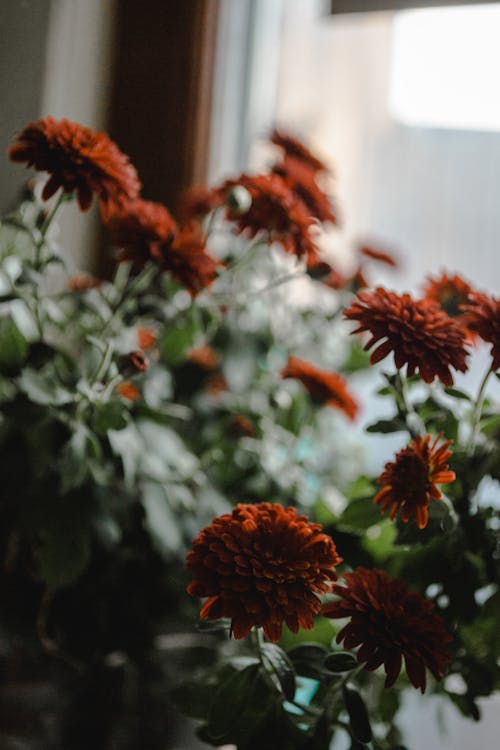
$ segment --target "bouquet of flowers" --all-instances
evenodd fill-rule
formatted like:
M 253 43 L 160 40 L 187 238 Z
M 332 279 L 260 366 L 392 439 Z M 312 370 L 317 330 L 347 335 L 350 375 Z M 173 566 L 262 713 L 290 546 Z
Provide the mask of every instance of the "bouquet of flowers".
M 163 750 L 181 742 L 180 712 L 192 719 L 200 742 L 246 749 L 325 750 L 343 736 L 351 749 L 402 750 L 398 711 L 404 692 L 414 688 L 449 699 L 464 716 L 480 719 L 478 700 L 500 688 L 500 548 L 498 503 L 500 415 L 495 397 L 500 365 L 500 300 L 450 272 L 426 279 L 418 295 L 369 287 L 370 264 L 396 265 L 393 255 L 364 245 L 357 249 L 358 264 L 346 275 L 321 249 L 338 222 L 328 167 L 299 140 L 277 129 L 270 136 L 274 155 L 266 171 L 188 190 L 174 215 L 163 205 L 142 199 L 139 177 L 129 160 L 106 135 L 72 122 L 48 117 L 26 125 L 9 150 L 10 158 L 45 174 L 30 182 L 19 206 L 0 225 L 0 391 L 2 591 L 0 658 L 6 678 L 1 698 L 10 718 L 0 726 L 1 747 L 63 750 Z M 69 272 L 58 244 L 56 216 L 72 200 L 85 212 L 96 199 L 116 266 L 112 281 Z M 377 477 L 368 470 L 366 439 L 383 451 L 390 434 L 399 448 Z M 364 407 L 358 391 L 369 387 L 384 404 L 384 418 L 357 429 Z M 453 380 L 481 356 L 488 361 L 476 394 Z

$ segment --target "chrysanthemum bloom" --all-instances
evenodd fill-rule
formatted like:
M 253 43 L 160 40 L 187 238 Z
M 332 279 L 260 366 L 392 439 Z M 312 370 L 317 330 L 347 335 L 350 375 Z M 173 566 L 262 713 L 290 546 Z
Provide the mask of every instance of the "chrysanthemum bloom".
M 193 596 L 208 597 L 201 610 L 200 616 L 205 619 L 231 618 L 231 632 L 237 640 L 245 637 L 254 626 L 261 626 L 269 639 L 275 642 L 281 638 L 283 621 L 295 633 L 299 628 L 312 629 L 315 615 L 321 609 L 321 601 L 315 594 L 323 594 L 331 588 L 331 581 L 336 580 L 335 566 L 341 562 L 332 539 L 322 532 L 322 527 L 311 522 L 293 508 L 269 503 L 239 504 L 229 513 L 217 518 L 198 534 L 187 557 L 187 566 L 193 578 L 187 590 Z
M 317 172 L 328 172 L 329 168 L 317 157 L 298 139 L 277 129 L 271 133 L 270 142 L 282 149 L 285 157 L 290 157 L 295 159 L 314 173 Z
M 300 380 L 314 401 L 341 410 L 349 419 L 354 420 L 359 410 L 359 406 L 349 391 L 344 378 L 337 373 L 321 370 L 310 363 L 290 354 L 286 365 L 281 374 L 281 378 L 290 378 Z
M 140 392 L 136 385 L 128 381 L 124 381 L 117 386 L 117 390 L 120 396 L 126 400 L 135 401 L 140 398 Z
M 209 287 L 217 276 L 217 268 L 222 264 L 207 253 L 205 238 L 200 226 L 194 221 L 180 228 L 171 241 L 154 245 L 151 249 L 151 257 L 163 271 L 167 271 L 171 276 L 185 287 L 193 297 L 204 289 Z
M 372 292 L 360 292 L 349 308 L 344 311 L 346 319 L 359 321 L 360 326 L 352 333 L 371 332 L 371 337 L 365 345 L 365 351 L 378 344 L 369 361 L 374 364 L 393 352 L 396 367 L 401 369 L 406 363 L 408 376 L 412 375 L 418 370 L 421 378 L 429 384 L 436 376 L 447 386 L 454 384 L 450 367 L 463 372 L 467 369 L 466 359 L 465 336 L 463 329 L 436 305 L 424 300 L 415 300 L 408 294 L 400 294 L 379 287 Z
M 378 250 L 370 246 L 365 245 L 360 248 L 359 252 L 366 257 L 372 260 L 388 265 L 392 267 L 397 267 L 398 263 L 394 256 L 386 252 Z
M 147 261 L 152 260 L 152 254 L 158 243 L 165 243 L 171 240 L 178 230 L 177 224 L 166 207 L 158 203 L 139 199 L 130 203 L 120 212 L 110 217 L 106 225 L 110 233 L 113 244 L 122 250 L 118 260 L 131 260 L 137 268 L 143 267 Z
M 74 292 L 82 292 L 97 288 L 102 285 L 102 280 L 90 274 L 84 273 L 80 273 L 75 276 L 68 279 L 67 284 L 68 289 Z
M 187 359 L 201 368 L 207 371 L 213 371 L 217 369 L 219 362 L 219 360 L 217 355 L 213 348 L 206 344 L 194 348 L 189 351 L 187 355 Z
M 38 171 L 48 172 L 50 176 L 43 189 L 42 196 L 46 201 L 61 187 L 66 194 L 76 192 L 78 203 L 82 211 L 89 209 L 94 194 L 98 197 L 103 215 L 107 217 L 114 211 L 119 210 L 127 201 L 134 200 L 139 194 L 141 186 L 135 169 L 113 141 L 106 135 L 65 119 L 57 120 L 49 116 L 31 123 L 18 135 L 16 141 L 9 150 L 9 156 L 15 162 L 26 162 L 29 167 L 33 166 Z
M 389 579 L 384 571 L 359 568 L 353 572 L 344 574 L 345 586 L 335 584 L 332 591 L 341 598 L 324 606 L 322 614 L 333 619 L 350 617 L 351 621 L 341 629 L 336 638 L 338 643 L 344 642 L 345 649 L 360 647 L 357 653 L 358 662 L 363 663 L 365 669 L 372 671 L 383 665 L 387 676 L 384 686 L 391 687 L 399 675 L 404 657 L 407 675 L 411 683 L 424 693 L 426 685 L 426 667 L 437 680 L 444 676 L 450 659 L 445 647 L 452 639 L 439 616 L 434 612 L 432 603 L 419 594 L 410 591 L 400 579 Z
M 249 209 L 243 212 L 227 209 L 226 215 L 228 220 L 233 222 L 237 233 L 246 235 L 251 238 L 259 234 L 270 243 L 275 242 L 280 243 L 285 251 L 300 258 L 305 256 L 306 262 L 310 255 L 317 256 L 318 249 L 311 234 L 314 224 L 314 220 L 304 205 L 283 178 L 275 174 L 254 176 L 243 174 L 236 180 L 230 180 L 225 183 L 226 191 L 241 184 L 248 192 L 252 200 Z
M 492 344 L 491 352 L 492 360 L 491 370 L 495 371 L 500 368 L 500 298 L 496 298 L 488 295 L 476 292 L 471 294 L 470 304 L 462 307 L 466 317 L 465 322 L 469 330 L 478 335 L 485 341 Z
M 178 215 L 184 220 L 199 219 L 205 216 L 213 210 L 223 205 L 225 198 L 224 192 L 219 188 L 212 188 L 201 185 L 197 185 L 191 187 L 184 192 L 180 200 L 178 210 Z
M 145 350 L 152 349 L 150 348 L 154 347 L 157 341 L 157 334 L 153 329 L 144 327 L 138 327 L 137 332 L 137 338 L 140 349 Z
M 273 173 L 278 175 L 283 178 L 295 194 L 304 204 L 309 214 L 321 222 L 327 222 L 335 224 L 337 219 L 330 199 L 317 182 L 315 174 L 311 169 L 302 162 L 295 158 L 290 157 L 286 157 L 283 161 L 273 166 Z
M 414 516 L 419 527 L 424 529 L 428 521 L 428 506 L 431 499 L 438 500 L 443 496 L 437 485 L 455 481 L 455 473 L 449 470 L 447 462 L 452 454 L 448 449 L 452 441 L 448 440 L 439 445 L 440 435 L 431 444 L 431 436 L 426 434 L 425 438 L 417 436 L 409 445 L 398 452 L 393 462 L 388 462 L 376 483 L 384 486 L 374 497 L 374 503 L 380 505 L 383 514 L 390 508 L 390 518 L 393 519 L 400 508 L 401 518 L 405 523 Z
M 466 324 L 466 316 L 462 307 L 471 301 L 471 296 L 474 291 L 470 284 L 456 274 L 452 275 L 443 273 L 437 278 L 428 277 L 426 283 L 423 288 L 424 298 L 440 306 L 447 315 L 452 318 L 469 333 Z

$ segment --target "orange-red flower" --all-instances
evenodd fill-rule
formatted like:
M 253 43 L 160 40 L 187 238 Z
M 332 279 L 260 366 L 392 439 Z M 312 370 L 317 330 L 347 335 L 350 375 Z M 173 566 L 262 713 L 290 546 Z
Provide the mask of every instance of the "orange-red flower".
M 275 642 L 281 638 L 283 621 L 295 633 L 299 628 L 312 629 L 315 615 L 321 609 L 321 603 L 316 594 L 324 594 L 336 579 L 335 566 L 341 562 L 332 539 L 322 532 L 322 527 L 311 522 L 293 508 L 269 503 L 254 504 L 239 504 L 229 513 L 217 518 L 200 532 L 187 556 L 187 565 L 192 577 L 188 592 L 195 597 L 208 597 L 199 614 L 205 619 L 231 618 L 231 632 L 237 640 L 245 637 L 254 626 L 261 626 L 269 639 Z
M 145 350 L 152 349 L 150 348 L 154 347 L 157 341 L 157 334 L 153 329 L 144 327 L 138 327 L 137 332 L 137 338 L 140 349 Z
M 135 350 L 130 352 L 129 352 L 126 358 L 126 363 L 129 369 L 133 372 L 143 372 L 147 371 L 148 367 L 147 361 L 142 351 Z
M 39 171 L 48 172 L 50 176 L 43 189 L 42 196 L 46 201 L 61 187 L 66 194 L 76 192 L 78 203 L 82 211 L 89 209 L 94 194 L 98 197 L 103 214 L 106 218 L 114 211 L 118 210 L 128 201 L 137 198 L 141 187 L 135 168 L 131 165 L 128 158 L 106 134 L 93 131 L 89 128 L 65 119 L 57 120 L 49 116 L 26 125 L 9 150 L 9 157 L 16 162 L 25 162 Z
M 372 671 L 383 665 L 387 676 L 384 686 L 391 687 L 400 673 L 403 657 L 410 682 L 423 693 L 426 686 L 426 667 L 437 680 L 444 676 L 450 659 L 446 649 L 448 643 L 452 640 L 441 619 L 433 610 L 432 603 L 419 594 L 410 591 L 400 579 L 389 579 L 384 571 L 359 568 L 353 572 L 344 574 L 345 587 L 337 584 L 332 587 L 340 599 L 325 606 L 321 614 L 334 619 L 351 617 L 350 621 L 339 631 L 336 641 L 349 649 L 360 647 L 357 653 L 358 662 L 363 663 L 365 669 Z
M 223 191 L 219 188 L 212 188 L 201 185 L 197 185 L 191 187 L 184 192 L 179 203 L 178 214 L 184 220 L 198 219 L 204 217 L 213 210 L 223 205 L 225 196 Z
M 485 294 L 475 292 L 471 294 L 470 304 L 463 306 L 463 310 L 465 314 L 465 322 L 469 330 L 478 335 L 485 341 L 492 344 L 491 352 L 492 360 L 491 370 L 495 371 L 500 368 L 500 298 L 496 298 Z
M 157 262 L 161 269 L 170 273 L 173 278 L 186 287 L 192 296 L 196 296 L 201 291 L 210 286 L 217 276 L 217 268 L 221 265 L 220 261 L 210 256 L 206 251 L 205 238 L 199 224 L 192 222 L 179 229 L 170 242 L 156 245 L 152 249 L 152 259 Z
M 298 139 L 277 129 L 271 133 L 270 142 L 282 149 L 285 157 L 291 157 L 298 161 L 314 173 L 317 172 L 329 172 L 328 167 L 317 157 Z
M 406 447 L 397 453 L 394 461 L 387 463 L 377 482 L 384 487 L 375 495 L 374 502 L 379 505 L 384 513 L 390 508 L 390 518 L 394 519 L 397 512 L 401 509 L 401 519 L 405 522 L 414 517 L 420 529 L 426 527 L 428 520 L 428 506 L 431 499 L 439 500 L 443 496 L 437 485 L 450 483 L 455 480 L 455 473 L 449 470 L 447 462 L 452 454 L 448 449 L 452 441 L 450 440 L 438 445 L 441 436 L 437 437 L 431 445 L 431 435 L 426 435 L 425 438 L 417 437 Z
M 455 319 L 457 323 L 467 330 L 466 321 L 466 315 L 463 310 L 463 305 L 468 304 L 471 300 L 471 296 L 474 291 L 470 284 L 456 274 L 452 275 L 442 273 L 440 277 L 436 278 L 428 277 L 426 283 L 423 288 L 424 298 L 434 303 L 439 305 L 448 316 Z
M 82 292 L 97 288 L 102 284 L 102 280 L 90 274 L 84 273 L 80 273 L 75 276 L 68 279 L 67 284 L 68 289 L 74 292 Z
M 344 378 L 337 373 L 321 370 L 310 363 L 290 354 L 286 365 L 281 374 L 282 378 L 298 379 L 302 383 L 313 399 L 319 403 L 341 410 L 349 419 L 354 420 L 359 410 L 359 406 L 349 391 Z
M 110 217 L 107 227 L 110 232 L 113 244 L 121 249 L 119 260 L 131 260 L 137 268 L 143 267 L 146 262 L 151 259 L 157 245 L 170 241 L 178 230 L 177 224 L 166 207 L 158 203 L 139 199 L 128 204 L 124 209 Z
M 235 414 L 231 419 L 229 426 L 230 433 L 237 437 L 254 437 L 256 433 L 253 423 L 246 416 L 239 414 Z
M 252 238 L 259 234 L 270 243 L 275 242 L 280 243 L 286 252 L 302 257 L 316 256 L 318 251 L 311 234 L 314 221 L 302 201 L 296 195 L 284 179 L 275 174 L 254 176 L 243 174 L 236 180 L 230 180 L 225 183 L 226 191 L 241 184 L 248 192 L 252 200 L 249 208 L 245 211 L 227 209 L 227 219 L 233 222 L 237 233 L 246 235 Z
M 386 252 L 378 250 L 370 246 L 365 245 L 360 248 L 359 252 L 366 257 L 376 261 L 393 267 L 397 267 L 398 263 L 394 256 Z
M 297 158 L 290 157 L 286 157 L 283 161 L 278 163 L 273 166 L 273 172 L 283 178 L 295 194 L 304 204 L 308 213 L 321 222 L 329 222 L 335 224 L 337 219 L 330 199 L 317 182 L 315 174 L 310 168 Z
M 126 400 L 135 401 L 140 398 L 140 392 L 136 385 L 128 381 L 124 381 L 117 386 L 117 390 L 120 396 Z
M 370 359 L 372 364 L 381 360 L 393 351 L 395 363 L 398 369 L 407 364 L 407 373 L 410 377 L 418 370 L 421 378 L 429 384 L 436 376 L 447 386 L 454 384 L 450 368 L 462 371 L 467 370 L 466 360 L 465 335 L 463 329 L 437 306 L 425 300 L 415 300 L 408 294 L 398 294 L 379 287 L 372 292 L 360 292 L 349 308 L 343 312 L 347 319 L 358 321 L 360 325 L 353 333 L 368 331 L 372 334 L 365 347 L 365 351 L 378 344 Z
M 194 348 L 189 351 L 187 355 L 187 359 L 201 368 L 207 371 L 213 371 L 217 369 L 219 362 L 219 360 L 217 355 L 213 348 L 206 344 Z

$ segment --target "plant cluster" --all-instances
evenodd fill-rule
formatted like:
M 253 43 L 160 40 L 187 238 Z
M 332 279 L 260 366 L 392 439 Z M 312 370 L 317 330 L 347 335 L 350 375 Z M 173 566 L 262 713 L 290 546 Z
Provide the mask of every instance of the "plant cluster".
M 0 730 L 4 747 L 63 750 L 165 750 L 175 739 L 177 710 L 196 720 L 198 737 L 212 747 L 232 743 L 240 749 L 324 750 L 342 733 L 352 749 L 402 750 L 397 708 L 406 690 L 416 688 L 451 700 L 463 715 L 479 720 L 479 700 L 500 688 L 500 550 L 498 502 L 500 415 L 493 397 L 500 364 L 500 300 L 448 272 L 426 280 L 419 295 L 369 287 L 370 264 L 397 265 L 391 253 L 360 245 L 357 268 L 346 276 L 321 252 L 326 232 L 336 228 L 338 211 L 330 199 L 331 175 L 325 163 L 296 139 L 276 129 L 270 137 L 275 157 L 266 171 L 188 190 L 175 213 L 140 196 L 140 181 L 130 161 L 107 136 L 72 122 L 48 117 L 28 125 L 11 145 L 10 158 L 49 175 L 30 184 L 20 205 L 0 225 L 0 261 L 1 625 L 0 654 L 12 720 Z M 85 212 L 96 199 L 117 267 L 111 280 L 68 274 L 57 240 L 56 215 L 72 200 Z M 385 418 L 365 427 L 370 435 L 398 435 L 400 448 L 376 477 L 364 469 L 362 438 L 349 428 L 364 412 L 356 388 L 366 378 L 386 404 Z M 488 363 L 476 395 L 455 386 L 454 377 L 487 351 Z M 44 701 L 32 693 L 33 683 L 43 686 Z

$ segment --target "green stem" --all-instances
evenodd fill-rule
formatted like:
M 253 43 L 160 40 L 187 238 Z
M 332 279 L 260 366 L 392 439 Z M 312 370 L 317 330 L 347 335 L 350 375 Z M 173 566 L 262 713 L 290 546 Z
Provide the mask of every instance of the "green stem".
M 39 235 L 38 239 L 35 243 L 35 254 L 34 265 L 36 270 L 39 271 L 42 266 L 42 260 L 41 256 L 48 231 L 59 209 L 66 197 L 64 192 L 61 189 L 52 209 L 46 217 L 39 231 Z
M 405 377 L 399 369 L 398 371 L 396 385 L 397 394 L 396 403 L 398 410 L 398 415 L 404 422 L 411 437 L 415 438 L 426 432 L 425 427 L 420 418 L 413 408 L 408 396 L 407 382 Z
M 471 423 L 471 432 L 466 451 L 469 456 L 474 452 L 474 448 L 479 430 L 479 426 L 482 414 L 482 410 L 484 405 L 485 395 L 487 383 L 492 371 L 490 367 L 482 379 L 472 414 Z

